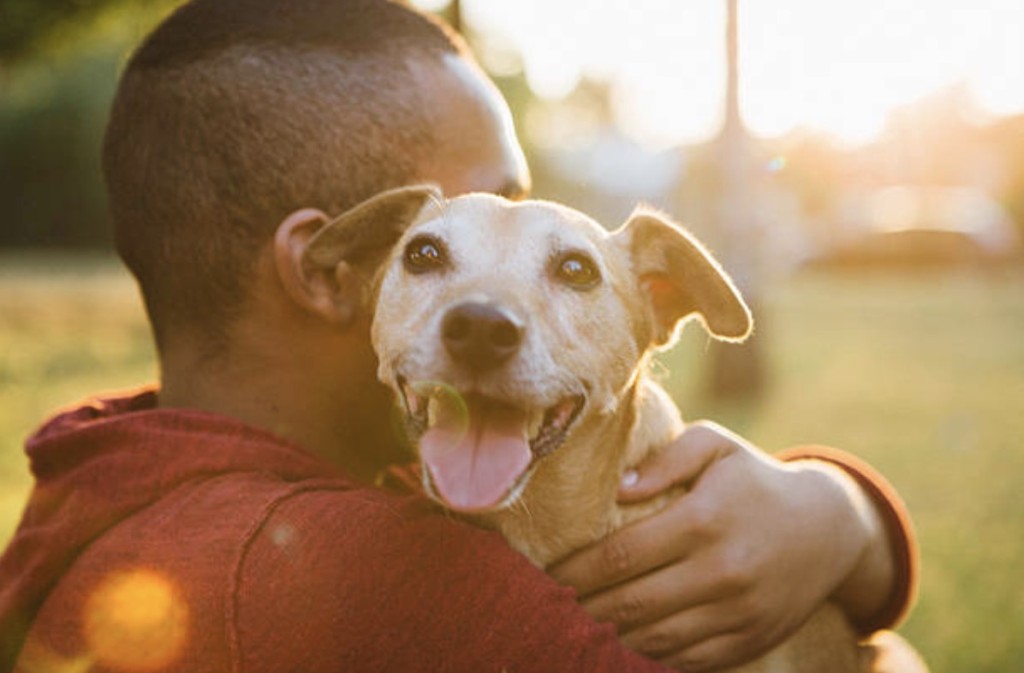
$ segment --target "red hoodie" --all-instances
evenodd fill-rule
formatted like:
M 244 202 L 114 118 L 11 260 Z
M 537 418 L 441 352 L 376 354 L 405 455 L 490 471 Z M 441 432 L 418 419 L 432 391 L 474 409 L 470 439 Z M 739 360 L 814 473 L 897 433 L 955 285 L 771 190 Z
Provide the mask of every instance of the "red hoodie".
M 128 398 L 101 400 L 58 416 L 29 441 L 28 450 L 36 483 L 21 524 L 0 563 L 0 670 L 53 670 L 64 664 L 99 671 L 516 671 L 649 671 L 666 670 L 621 646 L 611 625 L 598 625 L 577 605 L 572 591 L 558 585 L 507 546 L 498 535 L 452 520 L 420 496 L 395 494 L 363 486 L 281 438 L 225 418 L 194 411 L 157 409 L 155 393 L 147 391 Z

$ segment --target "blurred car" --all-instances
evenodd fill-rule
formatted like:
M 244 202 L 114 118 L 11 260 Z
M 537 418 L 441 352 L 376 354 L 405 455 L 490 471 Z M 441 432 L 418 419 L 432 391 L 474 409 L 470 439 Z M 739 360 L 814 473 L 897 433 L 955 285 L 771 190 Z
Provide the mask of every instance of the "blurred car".
M 812 261 L 814 265 L 832 266 L 933 267 L 986 265 L 1018 259 L 1021 254 L 1021 239 L 1019 231 L 1003 207 L 994 199 L 981 190 L 966 187 L 898 186 L 879 190 L 860 200 L 843 239 Z

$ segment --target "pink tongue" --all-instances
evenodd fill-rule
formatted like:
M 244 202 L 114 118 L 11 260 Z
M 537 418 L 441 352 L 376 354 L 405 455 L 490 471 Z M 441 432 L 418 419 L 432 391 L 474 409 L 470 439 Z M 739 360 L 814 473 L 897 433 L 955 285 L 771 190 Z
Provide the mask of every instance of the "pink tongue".
M 451 509 L 470 512 L 488 509 L 499 504 L 531 463 L 532 457 L 526 436 L 526 417 L 523 412 L 507 407 L 470 400 L 468 410 L 468 419 L 446 414 L 420 438 L 420 456 L 428 468 L 437 492 Z

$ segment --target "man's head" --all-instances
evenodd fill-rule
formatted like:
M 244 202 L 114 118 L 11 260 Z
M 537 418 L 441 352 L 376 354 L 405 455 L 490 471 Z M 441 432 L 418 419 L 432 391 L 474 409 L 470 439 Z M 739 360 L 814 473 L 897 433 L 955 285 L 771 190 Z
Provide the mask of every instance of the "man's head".
M 159 346 L 164 351 L 180 332 L 187 331 L 214 345 L 245 302 L 247 282 L 259 256 L 284 218 L 299 208 L 315 208 L 334 215 L 384 189 L 418 181 L 434 181 L 451 194 L 474 190 L 513 193 L 525 189 L 526 171 L 504 102 L 475 66 L 457 37 L 436 23 L 399 4 L 385 0 L 195 0 L 183 6 L 154 31 L 129 61 L 115 100 L 105 140 L 103 160 L 118 251 L 140 283 Z

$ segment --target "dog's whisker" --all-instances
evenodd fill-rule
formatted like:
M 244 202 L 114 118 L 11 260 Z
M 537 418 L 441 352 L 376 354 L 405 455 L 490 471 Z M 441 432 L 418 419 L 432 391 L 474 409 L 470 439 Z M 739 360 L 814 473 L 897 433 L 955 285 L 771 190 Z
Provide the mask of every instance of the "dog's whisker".
M 532 527 L 534 519 L 528 503 L 521 497 L 512 502 L 510 509 L 515 510 L 521 513 L 525 521 L 528 521 Z
M 448 216 L 448 212 L 447 201 L 444 197 L 433 192 L 429 192 L 428 197 L 430 199 L 440 212 L 442 222 L 447 222 Z

